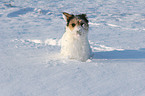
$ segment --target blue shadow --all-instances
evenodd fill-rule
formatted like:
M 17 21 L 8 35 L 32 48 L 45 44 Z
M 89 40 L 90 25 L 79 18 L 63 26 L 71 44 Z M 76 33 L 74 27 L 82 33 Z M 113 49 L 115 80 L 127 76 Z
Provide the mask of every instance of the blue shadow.
M 34 8 L 27 7 L 29 8 L 24 8 L 14 12 L 8 14 L 7 17 L 18 17 L 19 15 L 23 15 L 29 12 L 33 12 L 34 10 Z M 48 12 L 52 12 L 49 10 L 41 10 L 41 14 L 42 14 L 46 15 Z M 51 13 L 47 14 L 49 15 L 53 14 Z
M 116 51 L 118 50 L 112 51 L 106 51 L 104 52 L 105 51 L 101 52 L 96 52 L 92 53 L 94 54 L 93 58 L 96 59 L 145 59 L 145 48 L 141 48 L 143 49 L 135 50 L 130 50 Z
M 31 12 L 35 9 L 33 8 L 23 8 L 25 9 L 21 9 L 19 10 L 8 14 L 7 17 L 18 17 L 20 15 L 27 14 L 25 13 Z

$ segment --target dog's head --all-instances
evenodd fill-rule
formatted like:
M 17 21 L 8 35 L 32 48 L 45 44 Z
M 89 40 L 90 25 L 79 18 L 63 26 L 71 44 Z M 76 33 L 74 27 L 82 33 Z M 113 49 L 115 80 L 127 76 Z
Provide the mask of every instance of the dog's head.
M 76 15 L 70 14 L 63 12 L 63 17 L 64 19 L 67 23 L 66 28 L 70 30 L 68 31 L 72 32 L 70 33 L 78 36 L 80 36 L 88 33 L 88 29 L 89 27 L 88 23 L 89 21 L 87 19 L 86 14 L 82 14 Z

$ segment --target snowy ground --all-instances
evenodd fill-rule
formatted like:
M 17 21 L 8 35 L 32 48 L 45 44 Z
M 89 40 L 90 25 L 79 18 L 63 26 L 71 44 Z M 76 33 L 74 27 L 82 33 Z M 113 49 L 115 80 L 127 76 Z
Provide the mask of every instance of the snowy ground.
M 0 96 L 145 96 L 145 0 L 72 0 L 24 0 L 1 0 L 0 3 Z M 81 13 L 86 13 L 89 19 L 90 23 L 89 39 L 91 47 L 93 51 L 94 55 L 93 59 L 86 62 L 81 62 L 73 60 L 68 60 L 60 56 L 60 44 L 59 40 L 65 31 L 65 22 L 62 17 L 62 13 L 63 11 L 76 14 Z

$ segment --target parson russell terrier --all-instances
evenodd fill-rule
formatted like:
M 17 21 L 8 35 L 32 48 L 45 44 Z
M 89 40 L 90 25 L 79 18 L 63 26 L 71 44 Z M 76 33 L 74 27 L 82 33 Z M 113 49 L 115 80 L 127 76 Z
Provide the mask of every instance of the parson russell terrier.
M 87 19 L 86 14 L 82 14 L 76 15 L 70 14 L 63 12 L 63 17 L 66 22 L 67 22 L 66 27 L 66 31 L 63 35 L 61 39 L 61 54 L 65 57 L 72 59 L 74 59 L 85 62 L 87 60 L 91 57 L 92 53 L 88 40 L 88 31 L 89 27 L 88 23 L 89 21 Z

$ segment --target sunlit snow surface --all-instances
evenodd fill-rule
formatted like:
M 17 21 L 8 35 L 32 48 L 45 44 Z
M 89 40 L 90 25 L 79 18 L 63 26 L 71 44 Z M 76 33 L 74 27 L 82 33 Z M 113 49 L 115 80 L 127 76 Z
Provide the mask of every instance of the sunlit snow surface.
M 145 0 L 72 0 L 5 0 L 1 0 L 0 3 L 0 96 L 145 96 Z M 88 17 L 90 29 L 89 30 L 89 40 L 93 53 L 93 58 L 86 62 L 82 62 L 68 59 L 63 57 L 59 54 L 60 50 L 60 39 L 65 31 L 65 27 L 66 23 L 62 17 L 62 12 L 66 12 L 76 14 L 82 13 L 86 13 Z

